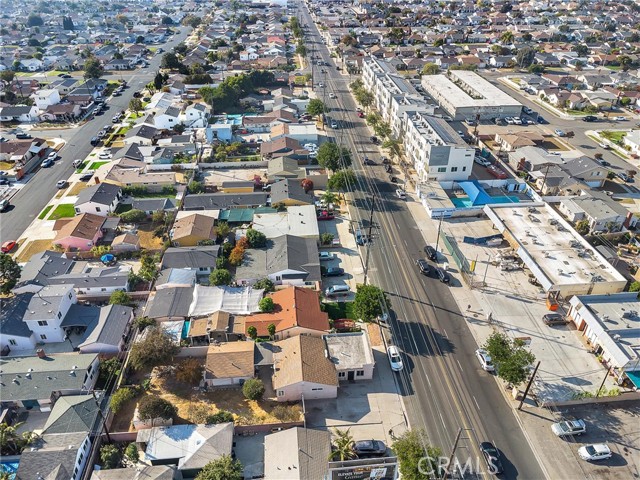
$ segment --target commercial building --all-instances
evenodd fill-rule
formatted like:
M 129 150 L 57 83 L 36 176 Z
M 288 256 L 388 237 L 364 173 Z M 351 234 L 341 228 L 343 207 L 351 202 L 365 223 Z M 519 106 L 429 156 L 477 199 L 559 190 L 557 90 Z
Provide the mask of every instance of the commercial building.
M 493 205 L 484 207 L 484 212 L 492 221 L 497 229 L 511 245 L 513 249 L 547 292 L 559 294 L 566 298 L 572 295 L 610 294 L 621 292 L 628 282 L 601 254 L 571 228 L 567 222 L 547 204 L 527 204 Z
M 431 181 L 460 180 L 467 180 L 472 170 L 474 156 L 474 149 L 465 142 L 456 131 L 451 128 L 447 122 L 439 118 L 420 113 L 416 113 L 408 119 L 405 134 L 403 140 L 405 152 L 416 170 L 421 182 Z
M 461 70 L 454 70 L 445 75 L 428 75 L 422 77 L 422 85 L 425 90 L 454 120 L 476 119 L 478 115 L 480 119 L 502 118 L 510 116 L 520 116 L 522 108 L 522 104 L 474 72 Z

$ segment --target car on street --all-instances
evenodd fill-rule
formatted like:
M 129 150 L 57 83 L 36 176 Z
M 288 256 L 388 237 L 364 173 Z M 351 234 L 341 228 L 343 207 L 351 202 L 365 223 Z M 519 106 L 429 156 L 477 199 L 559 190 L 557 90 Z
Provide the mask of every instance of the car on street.
M 564 421 L 552 424 L 551 428 L 553 433 L 557 436 L 566 436 L 581 435 L 586 432 L 586 423 L 582 420 L 579 419 L 577 420 Z
M 318 86 L 319 88 L 323 88 L 325 87 L 324 83 L 319 83 Z
M 552 314 L 545 314 L 543 317 L 543 323 L 546 325 L 551 325 L 566 324 L 567 322 L 566 318 L 563 315 L 555 313 L 550 313 Z
M 91 138 L 90 143 L 92 146 L 96 146 L 100 143 L 100 139 L 99 136 L 95 136 Z
M 6 178 L 0 178 L 0 186 L 6 186 L 10 185 L 10 181 Z
M 406 193 L 401 189 L 396 189 L 395 193 L 398 198 L 402 199 L 406 199 Z
M 5 199 L 1 200 L 0 201 L 0 212 L 4 212 L 9 206 L 9 200 Z
M 364 118 L 365 116 L 364 112 L 359 111 L 358 113 L 357 111 L 357 116 L 360 118 Z
M 503 473 L 504 469 L 501 462 L 501 456 L 499 452 L 495 446 L 490 442 L 482 442 L 479 446 L 481 452 L 486 463 L 488 468 L 488 472 L 492 475 L 498 475 Z
M 578 454 L 581 459 L 588 461 L 598 461 L 610 458 L 612 456 L 612 452 L 607 444 L 592 444 L 583 446 L 578 449 Z
M 511 117 L 505 117 L 504 120 L 508 125 L 513 125 L 515 123 L 513 118 Z
M 393 371 L 398 372 L 403 369 L 403 365 L 399 350 L 397 346 L 392 345 L 388 347 L 387 352 L 391 368 Z
M 16 134 L 16 139 L 29 139 L 33 138 L 30 134 L 22 132 Z
M 427 261 L 423 259 L 419 259 L 415 262 L 418 267 L 421 273 L 425 275 L 429 275 L 431 270 L 429 265 Z
M 534 113 L 532 109 L 528 107 L 523 107 L 524 114 L 525 113 L 529 115 L 532 115 L 530 114 Z
M 627 117 L 621 116 L 616 116 L 612 118 L 614 119 L 612 120 L 619 121 L 626 121 L 627 119 Z
M 385 456 L 387 448 L 384 442 L 379 440 L 363 440 L 361 441 L 355 441 L 353 445 L 354 452 L 356 453 L 359 458 L 378 457 Z
M 632 177 L 627 174 L 623 172 L 618 172 L 617 175 L 622 181 L 628 183 L 632 181 Z
M 53 150 L 55 151 L 50 152 L 47 158 L 48 159 L 52 159 L 50 160 L 55 161 L 57 159 L 58 155 L 57 151 Z
M 597 144 L 599 145 L 598 146 L 606 150 L 609 150 L 610 148 L 610 146 L 608 144 L 601 142 Z
M 332 253 L 328 252 L 319 252 L 319 260 L 322 261 L 329 261 L 334 259 L 334 255 Z
M 365 157 L 363 161 L 363 164 L 366 165 L 376 165 L 376 163 L 372 160 L 367 157 Z
M 522 119 L 519 117 L 513 117 L 513 123 L 516 125 L 522 125 L 523 123 Z
M 58 182 L 57 180 L 56 187 L 59 189 L 65 188 L 68 184 L 67 180 L 59 180 Z
M 597 162 L 602 166 L 607 167 L 611 165 L 609 162 L 603 159 L 596 159 Z
M 390 158 L 384 157 L 382 157 L 382 164 L 387 165 L 389 165 L 391 163 L 389 159 Z
M 565 137 L 566 135 L 566 134 L 563 130 L 557 129 L 553 131 L 557 136 L 561 137 Z
M 445 283 L 450 283 L 450 277 L 448 273 L 444 269 L 440 267 L 436 267 L 435 270 L 436 276 L 439 280 L 440 282 Z
M 334 129 L 338 129 L 339 127 L 337 122 L 333 121 L 332 123 L 331 121 L 331 128 Z
M 585 122 L 595 122 L 597 121 L 597 117 L 592 115 L 588 115 L 582 118 L 584 119 L 581 119 Z
M 336 95 L 332 92 L 329 93 L 329 98 L 334 99 L 336 98 Z
M 102 160 L 111 159 L 112 155 L 110 152 L 103 152 L 99 154 L 98 158 Z
M 385 172 L 388 173 L 392 173 L 393 171 L 393 169 L 391 165 L 388 164 L 384 166 Z
M 475 156 L 474 159 L 474 161 L 475 163 L 484 167 L 487 167 L 491 165 L 491 162 L 484 158 L 479 156 Z
M 50 167 L 55 163 L 50 158 L 46 158 L 41 164 L 41 168 L 46 168 Z
M 427 256 L 427 258 L 433 261 L 437 261 L 437 252 L 435 248 L 430 245 L 426 245 L 424 248 L 424 251 Z
M 492 361 L 491 357 L 486 350 L 482 349 L 478 349 L 474 352 L 483 370 L 490 372 L 492 372 L 496 369 Z
M 1 252 L 6 254 L 10 252 L 14 249 L 16 245 L 16 241 L 7 241 L 3 243 L 0 249 Z
M 326 269 L 326 270 L 322 275 L 322 276 L 329 277 L 339 277 L 343 276 L 345 272 L 343 268 L 335 267 L 330 267 Z
M 377 144 L 379 143 L 379 139 L 375 136 L 371 136 L 370 139 L 372 143 Z

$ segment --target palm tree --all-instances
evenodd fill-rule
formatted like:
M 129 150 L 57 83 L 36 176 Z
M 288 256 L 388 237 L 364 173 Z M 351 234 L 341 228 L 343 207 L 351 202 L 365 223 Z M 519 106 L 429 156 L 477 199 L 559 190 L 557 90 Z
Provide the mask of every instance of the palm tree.
M 34 442 L 39 436 L 31 432 L 23 432 L 21 435 L 17 433 L 17 428 L 23 424 L 21 423 L 17 423 L 13 425 L 9 425 L 4 422 L 0 424 L 0 453 L 3 455 L 18 455 L 28 446 Z
M 323 193 L 322 198 L 323 202 L 327 205 L 336 203 L 338 198 L 336 194 L 329 189 L 328 189 Z
M 344 430 L 335 429 L 336 438 L 332 446 L 332 450 L 329 457 L 329 461 L 334 460 L 343 461 L 355 458 L 356 454 L 353 448 L 354 442 L 352 437 L 349 432 L 350 429 Z
M 510 44 L 513 42 L 514 36 L 512 32 L 510 31 L 504 31 L 500 38 L 502 44 Z

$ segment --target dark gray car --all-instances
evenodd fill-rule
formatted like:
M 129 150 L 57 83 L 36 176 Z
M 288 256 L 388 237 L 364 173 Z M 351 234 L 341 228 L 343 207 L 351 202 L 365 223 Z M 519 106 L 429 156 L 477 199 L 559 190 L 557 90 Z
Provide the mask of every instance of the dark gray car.
M 365 440 L 354 442 L 354 450 L 359 458 L 376 457 L 385 456 L 387 447 L 383 441 L 377 440 Z

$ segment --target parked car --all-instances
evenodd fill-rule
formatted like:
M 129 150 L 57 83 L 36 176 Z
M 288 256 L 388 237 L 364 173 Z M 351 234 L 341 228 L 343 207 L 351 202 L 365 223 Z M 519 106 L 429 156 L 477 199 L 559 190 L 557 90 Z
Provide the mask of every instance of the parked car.
M 399 350 L 397 346 L 392 345 L 388 347 L 387 352 L 391 368 L 393 371 L 398 372 L 403 369 L 403 365 Z
M 392 183 L 397 183 L 399 182 L 398 178 L 392 175 L 389 176 L 389 181 Z
M 611 147 L 607 144 L 603 142 L 601 142 L 597 144 L 599 145 L 598 146 L 606 150 L 609 150 L 610 148 Z
M 493 363 L 491 357 L 486 350 L 482 349 L 478 349 L 474 352 L 483 370 L 490 372 L 494 372 L 495 368 Z
M 482 442 L 479 447 L 488 468 L 488 473 L 493 475 L 497 475 L 502 474 L 504 470 L 501 461 L 499 452 L 495 446 L 490 442 Z
M 57 159 L 58 155 L 57 151 L 53 150 L 55 151 L 50 152 L 47 158 L 53 161 L 55 161 Z
M 622 181 L 628 183 L 632 181 L 632 177 L 627 174 L 623 172 L 618 172 L 617 175 Z
M 382 164 L 384 165 L 388 165 L 392 162 L 386 157 L 382 157 Z
M 80 176 L 79 179 L 81 181 L 85 182 L 91 180 L 95 172 L 93 171 L 88 171 Z
M 430 245 L 426 245 L 424 248 L 424 251 L 427 256 L 430 260 L 435 261 L 437 260 L 437 252 L 435 248 Z
M 402 199 L 406 199 L 406 193 L 401 189 L 396 189 L 395 193 L 398 198 Z
M 72 163 L 73 167 L 77 169 L 78 168 L 82 166 L 83 162 L 83 160 L 79 159 L 75 159 Z
M 16 139 L 29 139 L 33 138 L 30 134 L 22 132 L 16 134 Z
M 99 144 L 100 140 L 99 136 L 95 136 L 91 138 L 90 142 L 92 146 L 95 146 Z
M 372 160 L 367 157 L 365 157 L 363 161 L 363 164 L 366 165 L 376 165 L 376 163 Z
M 59 189 L 65 188 L 68 184 L 67 180 L 60 180 L 56 183 L 56 187 Z
M 513 123 L 516 125 L 522 125 L 523 123 L 522 119 L 519 117 L 513 117 Z
M 566 135 L 566 134 L 563 130 L 557 129 L 553 131 L 557 136 L 561 137 L 565 137 Z
M 475 156 L 474 158 L 474 162 L 479 165 L 486 167 L 490 166 L 492 164 L 488 160 L 484 158 L 479 156 Z
M 429 265 L 427 261 L 423 259 L 417 259 L 416 263 L 421 273 L 425 275 L 429 275 L 431 270 Z
M 602 166 L 607 167 L 611 165 L 609 162 L 603 159 L 596 159 L 597 162 Z
M 597 121 L 597 117 L 592 115 L 588 115 L 584 117 L 583 116 L 583 121 L 586 122 L 595 122 Z
M 338 277 L 343 276 L 345 272 L 343 268 L 335 267 L 331 267 L 326 269 L 326 270 L 323 274 L 323 276 L 328 277 Z
M 621 116 L 616 116 L 612 118 L 614 119 L 612 120 L 619 121 L 626 121 L 627 119 L 627 117 Z
M 9 200 L 5 199 L 1 200 L 0 201 L 0 212 L 3 212 L 7 210 L 9 206 Z
M 332 129 L 338 129 L 339 127 L 338 123 L 334 121 L 330 123 L 332 124 L 330 125 Z
M 111 159 L 112 155 L 110 152 L 103 152 L 99 154 L 98 158 L 102 160 L 104 160 Z
M 364 118 L 365 116 L 364 112 L 359 111 L 358 113 L 357 111 L 357 116 L 360 118 Z
M 379 143 L 379 139 L 375 136 L 371 136 L 370 139 L 372 143 L 377 144 Z
M 532 115 L 530 114 L 534 113 L 532 109 L 528 107 L 523 107 L 524 114 L 525 113 L 529 115 Z
M 586 445 L 579 448 L 578 451 L 579 456 L 584 460 L 589 461 L 598 461 L 610 458 L 612 456 L 612 452 L 607 444 L 593 444 L 589 445 Z
M 1 252 L 6 254 L 10 252 L 14 249 L 16 245 L 16 241 L 7 241 L 3 243 L 0 249 Z
M 551 428 L 553 433 L 557 436 L 566 436 L 581 435 L 586 432 L 586 423 L 582 420 L 572 420 L 570 421 L 565 421 L 552 424 Z
M 362 441 L 355 441 L 353 448 L 355 452 L 359 458 L 374 457 L 380 457 L 385 455 L 387 448 L 384 442 L 379 440 L 364 440 Z
M 448 273 L 442 268 L 440 267 L 436 267 L 435 270 L 437 278 L 443 283 L 450 283 L 450 277 Z
M 545 325 L 549 325 L 566 324 L 567 322 L 566 318 L 563 315 L 555 313 L 551 313 L 553 314 L 545 314 L 543 317 L 543 322 Z
M 393 170 L 391 165 L 385 165 L 384 168 L 387 174 L 388 173 L 392 173 Z
M 335 217 L 333 212 L 326 210 L 320 211 L 317 217 L 317 220 L 321 221 L 326 220 L 333 220 Z
M 332 253 L 322 251 L 324 252 L 319 252 L 319 260 L 322 261 L 329 261 L 334 259 L 334 255 Z
M 334 99 L 336 98 L 336 95 L 332 92 L 329 93 L 329 98 Z
M 50 167 L 55 163 L 50 158 L 46 158 L 41 164 L 41 168 L 46 168 Z

